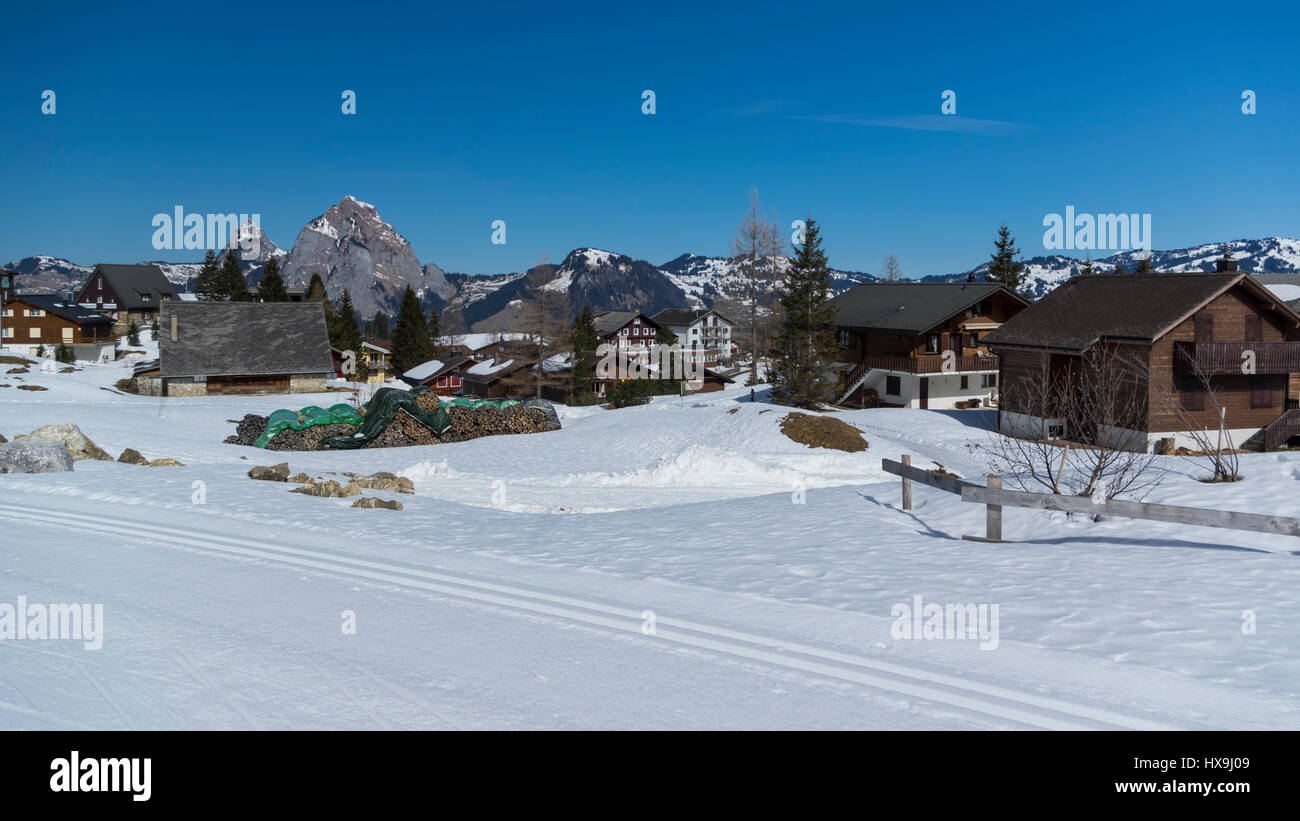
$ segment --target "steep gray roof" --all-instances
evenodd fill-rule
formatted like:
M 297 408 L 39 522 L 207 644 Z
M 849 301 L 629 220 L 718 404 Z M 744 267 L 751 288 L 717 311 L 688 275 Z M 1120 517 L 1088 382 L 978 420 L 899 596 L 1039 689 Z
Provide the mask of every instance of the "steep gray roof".
M 1073 277 L 984 337 L 982 341 L 991 346 L 1044 348 L 1075 352 L 1085 351 L 1102 338 L 1150 342 L 1155 340 L 1227 289 L 1241 283 L 1268 301 L 1276 300 L 1259 284 L 1242 272 L 1215 273 L 1105 274 Z
M 123 265 L 118 264 L 97 264 L 94 269 L 103 275 L 118 297 L 123 308 L 130 310 L 146 308 L 156 308 L 164 298 L 176 300 L 177 294 L 174 287 L 166 278 L 158 266 L 150 264 Z
M 305 374 L 333 373 L 333 366 L 322 303 L 185 302 L 171 301 L 162 304 L 159 326 L 160 375 L 164 377 L 205 375 L 210 376 Z M 171 339 L 172 316 L 177 318 L 177 342 Z
M 1024 299 L 1000 285 L 992 283 L 946 283 L 879 282 L 862 284 L 830 300 L 837 308 L 837 325 L 847 328 L 909 334 L 920 334 L 1000 291 L 1024 303 Z

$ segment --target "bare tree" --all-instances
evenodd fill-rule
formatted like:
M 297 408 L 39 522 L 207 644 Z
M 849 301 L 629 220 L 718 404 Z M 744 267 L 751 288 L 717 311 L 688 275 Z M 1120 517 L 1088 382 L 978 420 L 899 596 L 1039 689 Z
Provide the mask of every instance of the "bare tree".
M 883 261 L 882 278 L 888 281 L 896 281 L 902 279 L 902 272 L 897 257 L 891 252 Z
M 732 253 L 740 264 L 750 286 L 749 305 L 750 346 L 752 353 L 749 384 L 758 384 L 759 333 L 760 261 L 768 244 L 768 226 L 762 216 L 759 204 L 757 188 L 752 187 L 749 210 L 738 226 L 737 233 L 731 244 Z
M 1020 425 L 1014 436 L 993 435 L 986 450 L 991 467 L 1024 491 L 1039 487 L 1053 493 L 1067 492 L 1086 497 L 1113 498 L 1123 494 L 1143 498 L 1163 477 L 1154 455 L 1145 450 L 1146 393 L 1142 382 L 1134 378 L 1135 366 L 1129 353 L 1112 347 L 1095 349 L 1086 356 L 1072 359 L 1067 367 L 1051 367 L 1050 355 L 1040 355 L 1040 366 L 1034 374 L 1024 374 L 1001 387 L 1000 412 L 1014 414 Z
M 1179 429 L 1187 434 L 1195 446 L 1188 451 L 1175 454 L 1211 469 L 1211 481 L 1235 481 L 1239 479 L 1239 457 L 1230 432 L 1226 426 L 1226 407 L 1223 402 L 1219 383 L 1188 352 L 1176 348 L 1175 359 L 1186 381 L 1181 385 L 1174 385 L 1172 368 L 1168 376 L 1156 378 L 1148 376 L 1154 408 L 1172 414 L 1178 421 Z M 1145 368 L 1141 373 L 1147 375 Z
M 526 341 L 517 347 L 519 357 L 526 363 L 533 365 L 532 372 L 528 374 L 521 372 L 519 378 L 510 381 L 512 386 L 521 387 L 523 382 L 531 381 L 533 394 L 539 399 L 544 386 L 558 381 L 544 367 L 545 359 L 559 351 L 567 339 L 569 304 L 567 290 L 553 286 L 554 270 L 546 254 L 542 254 L 537 263 L 527 274 L 525 297 L 519 313 L 520 328 L 527 336 Z

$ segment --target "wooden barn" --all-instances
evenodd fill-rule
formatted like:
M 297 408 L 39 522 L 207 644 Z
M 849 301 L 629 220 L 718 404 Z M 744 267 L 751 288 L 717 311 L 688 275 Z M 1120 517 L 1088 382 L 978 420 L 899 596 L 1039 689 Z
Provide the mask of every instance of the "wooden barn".
M 165 396 L 321 392 L 334 371 L 322 303 L 188 302 L 163 302 L 160 325 L 158 366 L 155 372 L 137 374 L 139 393 Z

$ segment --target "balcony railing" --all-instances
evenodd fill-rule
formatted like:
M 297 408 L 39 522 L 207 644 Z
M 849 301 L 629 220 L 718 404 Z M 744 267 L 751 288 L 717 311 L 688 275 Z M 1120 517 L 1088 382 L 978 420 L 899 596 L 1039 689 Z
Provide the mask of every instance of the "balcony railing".
M 1251 373 L 1242 367 L 1249 362 L 1252 352 L 1254 359 L 1254 374 L 1279 374 L 1300 373 L 1300 341 L 1270 342 L 1175 342 L 1174 367 L 1183 372 L 1198 371 L 1207 375 L 1221 375 Z
M 918 357 L 879 355 L 867 355 L 854 370 L 870 368 L 919 374 L 960 373 L 983 371 L 998 371 L 998 356 L 961 356 L 951 360 L 953 366 L 951 370 L 945 370 L 944 365 L 945 357 L 941 355 L 930 355 Z

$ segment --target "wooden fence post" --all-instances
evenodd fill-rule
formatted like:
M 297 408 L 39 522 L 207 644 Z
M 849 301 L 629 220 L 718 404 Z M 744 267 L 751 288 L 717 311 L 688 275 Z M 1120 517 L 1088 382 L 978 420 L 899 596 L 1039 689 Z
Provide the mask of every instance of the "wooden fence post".
M 902 478 L 902 509 L 906 511 L 912 510 L 912 494 L 911 481 L 904 475 Z M 910 466 L 911 462 L 911 457 L 907 454 L 903 454 L 901 458 L 903 466 Z
M 1002 505 L 987 504 L 986 509 L 986 539 L 990 541 L 1002 541 Z M 987 487 L 992 490 L 1002 490 L 1002 481 L 1000 476 L 988 475 L 987 480 Z

